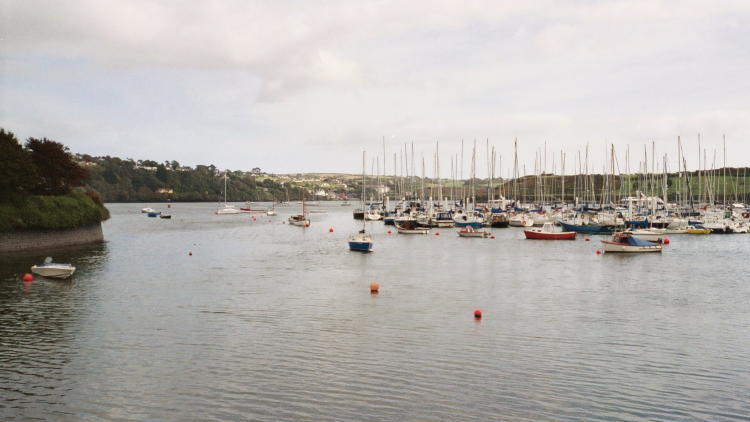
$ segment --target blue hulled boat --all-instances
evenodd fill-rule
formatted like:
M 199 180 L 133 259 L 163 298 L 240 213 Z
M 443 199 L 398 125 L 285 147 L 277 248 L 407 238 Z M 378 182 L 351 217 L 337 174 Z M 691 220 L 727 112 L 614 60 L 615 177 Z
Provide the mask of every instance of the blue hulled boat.
M 147 215 L 149 217 L 158 217 L 161 213 L 162 212 L 154 211 L 152 212 L 148 212 Z
M 351 237 L 349 241 L 349 247 L 351 251 L 365 252 L 369 252 L 372 250 L 373 244 L 371 236 L 365 233 L 365 230 L 361 230 L 358 234 Z
M 560 224 L 564 231 L 574 231 L 579 233 L 590 234 L 613 234 L 615 227 L 614 225 L 578 225 L 566 223 L 561 221 Z

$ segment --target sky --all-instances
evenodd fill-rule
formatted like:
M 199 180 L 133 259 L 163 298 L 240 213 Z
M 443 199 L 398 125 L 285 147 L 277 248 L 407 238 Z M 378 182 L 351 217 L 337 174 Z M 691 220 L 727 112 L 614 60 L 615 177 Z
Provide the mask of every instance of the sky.
M 486 142 L 497 149 L 496 174 L 507 175 L 512 168 L 514 139 L 518 140 L 519 163 L 532 173 L 536 156 L 547 151 L 546 170 L 560 169 L 560 151 L 565 151 L 566 171 L 571 172 L 578 155 L 589 145 L 592 168 L 602 168 L 610 143 L 615 145 L 619 169 L 637 169 L 647 148 L 650 161 L 652 144 L 659 164 L 666 153 L 670 170 L 677 168 L 677 137 L 683 141 L 689 169 L 698 167 L 698 136 L 711 167 L 715 150 L 717 165 L 723 161 L 722 136 L 726 135 L 727 165 L 750 165 L 750 2 L 746 1 L 410 1 L 148 1 L 72 0 L 68 1 L 0 0 L 0 126 L 20 137 L 47 137 L 67 144 L 73 152 L 141 159 L 176 160 L 185 165 L 213 164 L 220 168 L 247 170 L 256 167 L 275 173 L 318 172 L 362 172 L 362 150 L 367 150 L 368 173 L 386 145 L 386 173 L 393 174 L 393 155 L 413 142 L 419 176 L 424 155 L 428 176 L 433 176 L 435 147 L 439 143 L 441 176 L 450 177 L 451 161 L 464 141 L 464 177 L 469 173 L 472 143 L 478 143 L 477 176 L 487 175 Z

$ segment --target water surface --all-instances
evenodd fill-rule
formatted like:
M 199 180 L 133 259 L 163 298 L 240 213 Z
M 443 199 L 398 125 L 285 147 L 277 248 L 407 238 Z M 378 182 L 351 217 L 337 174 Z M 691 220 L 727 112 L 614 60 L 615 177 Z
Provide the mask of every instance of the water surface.
M 750 285 L 747 281 L 750 236 L 675 236 L 662 254 L 629 256 L 595 255 L 601 237 L 571 242 L 525 241 L 519 229 L 493 229 L 496 239 L 459 239 L 454 229 L 438 229 L 440 236 L 389 235 L 382 223 L 367 223 L 376 241 L 373 254 L 349 253 L 345 239 L 362 225 L 351 218 L 351 208 L 323 203 L 308 229 L 281 224 L 288 215 L 299 212 L 298 206 L 278 209 L 279 217 L 214 216 L 214 204 L 172 204 L 173 220 L 147 218 L 139 209 L 150 204 L 108 204 L 113 218 L 104 224 L 106 243 L 92 247 L 0 257 L 0 420 L 297 420 L 459 420 L 463 421 L 614 420 L 749 420 L 750 411 Z M 48 254 L 79 267 L 72 280 L 21 282 L 21 275 Z M 380 282 L 381 293 L 369 295 L 369 282 Z M 472 318 L 475 307 L 485 313 L 480 323 Z

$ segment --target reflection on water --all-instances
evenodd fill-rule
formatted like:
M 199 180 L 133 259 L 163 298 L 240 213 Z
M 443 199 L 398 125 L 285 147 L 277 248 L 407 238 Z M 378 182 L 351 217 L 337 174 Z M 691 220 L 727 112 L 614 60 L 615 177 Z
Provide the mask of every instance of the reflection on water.
M 441 229 L 441 236 L 389 236 L 381 223 L 368 223 L 375 240 L 375 252 L 366 255 L 346 251 L 346 237 L 360 228 L 347 207 L 330 206 L 325 214 L 313 214 L 313 225 L 308 230 L 280 223 L 300 207 L 277 208 L 280 217 L 214 216 L 212 204 L 173 204 L 173 220 L 152 219 L 139 214 L 145 204 L 110 204 L 113 217 L 104 227 L 107 243 L 91 247 L 0 257 L 0 418 L 8 420 L 539 420 L 746 420 L 750 412 L 747 396 L 750 391 L 750 286 L 743 278 L 750 266 L 743 258 L 750 236 L 679 237 L 659 256 L 595 256 L 597 242 L 526 242 L 518 229 L 496 229 L 497 240 L 457 238 L 451 229 Z M 79 268 L 71 281 L 37 279 L 29 285 L 19 277 L 48 255 Z M 370 296 L 369 282 L 379 281 L 382 292 Z M 476 323 L 473 309 L 482 308 L 485 318 Z

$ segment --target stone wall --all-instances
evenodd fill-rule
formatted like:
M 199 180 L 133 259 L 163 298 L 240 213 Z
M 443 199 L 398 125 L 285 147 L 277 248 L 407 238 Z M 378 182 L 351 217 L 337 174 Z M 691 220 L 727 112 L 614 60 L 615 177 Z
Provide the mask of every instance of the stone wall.
M 103 241 L 103 234 L 101 224 L 98 223 L 93 225 L 70 229 L 27 231 L 22 231 L 0 232 L 0 253 L 9 252 L 15 252 L 39 249 L 45 249 L 80 245 L 101 242 Z

